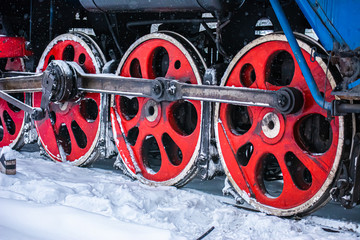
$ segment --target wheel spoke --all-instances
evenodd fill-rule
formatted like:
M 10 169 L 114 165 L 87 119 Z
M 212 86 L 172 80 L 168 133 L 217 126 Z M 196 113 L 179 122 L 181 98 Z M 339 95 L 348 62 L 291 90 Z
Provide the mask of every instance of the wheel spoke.
M 67 126 L 69 132 L 70 140 L 69 144 L 71 145 L 71 153 L 73 153 L 76 152 L 74 153 L 81 151 L 81 150 L 76 143 L 76 139 L 75 138 L 74 133 L 71 129 L 71 125 L 66 125 L 66 128 Z
M 258 170 L 259 166 L 259 163 L 267 152 L 260 146 L 255 145 L 249 161 L 247 165 L 246 166 L 242 166 L 239 164 L 242 169 L 241 170 L 245 173 L 245 177 L 243 178 L 246 182 L 246 185 L 247 189 L 251 190 L 251 192 L 255 194 L 255 196 L 262 195 L 264 190 L 265 189 L 261 188 L 261 183 L 259 183 L 259 174 L 263 174 Z
M 272 151 L 273 156 L 276 158 L 278 164 L 279 170 L 280 171 L 281 171 L 280 177 L 279 175 L 280 180 L 272 180 L 269 182 L 275 182 L 277 181 L 281 183 L 277 187 L 277 189 L 271 191 L 278 194 L 274 195 L 278 198 L 278 201 L 284 201 L 281 199 L 287 199 L 289 198 L 289 194 L 294 194 L 293 190 L 294 191 L 296 192 L 298 191 L 294 187 L 293 181 L 284 161 L 285 155 L 285 154 L 282 149 L 278 151 Z M 283 146 L 277 146 L 279 149 Z
M 173 171 L 173 169 L 175 166 L 171 164 L 171 161 L 165 150 L 164 143 L 163 145 L 161 137 L 157 134 L 155 137 L 156 140 L 159 146 L 160 153 L 161 157 L 161 165 L 159 171 L 155 174 L 160 175 L 166 174 L 169 172 Z
M 156 140 L 158 145 L 160 145 L 160 143 L 156 137 L 158 135 L 154 129 L 148 126 L 145 121 L 141 121 L 140 118 L 137 124 L 139 131 L 139 132 L 135 146 L 132 148 L 137 158 L 136 157 L 138 164 L 143 167 L 142 168 L 143 174 L 147 174 L 147 168 L 149 168 L 144 161 L 144 153 L 143 155 L 146 140 L 151 136 L 155 137 Z
M 277 151 L 273 153 L 278 161 L 281 171 L 283 179 L 283 187 L 281 197 L 280 195 L 281 200 L 278 201 L 290 201 L 285 199 L 289 199 L 291 195 L 301 196 L 300 195 L 308 194 L 305 192 L 301 192 L 299 188 L 297 188 L 292 175 L 291 174 L 285 160 L 286 152 L 287 151 L 285 147 L 286 145 L 277 146 L 285 151 Z
M 123 114 L 122 114 L 120 109 L 119 106 L 120 105 L 118 101 L 117 104 L 117 110 L 116 110 L 119 114 L 119 116 L 121 119 L 122 124 L 126 131 L 128 131 L 133 128 L 135 127 L 139 127 L 139 126 L 141 119 L 141 110 L 143 105 L 142 102 L 143 99 L 142 98 L 138 98 L 139 100 L 139 109 L 135 116 L 134 116 L 130 119 L 126 119 Z
M 56 134 L 53 129 L 54 129 L 49 118 L 45 118 L 44 120 L 38 121 L 38 124 L 36 125 L 38 133 L 40 131 L 47 131 L 46 139 L 42 139 L 42 136 L 39 136 L 41 141 L 42 142 L 43 142 L 44 147 L 50 155 L 53 158 L 59 161 L 61 161 L 60 155 L 57 143 L 57 139 L 55 134 Z
M 192 147 L 193 146 L 197 144 L 197 138 L 191 135 L 187 136 L 181 135 L 172 128 L 168 122 L 166 122 L 165 125 L 164 132 L 162 133 L 167 133 L 170 137 L 176 144 L 181 150 L 183 152 L 184 158 L 190 158 L 190 157 L 192 154 L 191 150 L 189 150 L 189 148 L 191 149 Z M 197 133 L 193 133 L 194 135 Z
M 234 153 L 241 147 L 248 143 L 259 135 L 256 124 L 253 124 L 258 117 L 260 112 L 261 108 L 255 107 L 247 107 L 248 116 L 249 114 L 248 119 L 239 118 L 241 119 L 234 118 L 228 119 L 227 115 L 234 115 L 238 116 L 240 115 L 245 115 L 242 109 L 240 113 L 236 110 L 233 110 L 233 106 L 225 105 L 221 111 L 220 117 L 221 121 L 218 122 L 218 129 L 224 133 L 226 141 L 229 143 Z M 223 109 L 231 109 L 227 111 Z
M 70 126 L 73 120 L 77 122 L 79 126 L 81 126 L 85 128 L 88 127 L 90 127 L 94 124 L 88 121 L 81 115 L 79 106 L 77 105 L 73 107 L 72 106 L 71 112 L 73 116 L 72 118 L 66 118 L 66 122 L 65 123 Z
M 315 179 L 319 179 L 319 182 L 323 181 L 327 177 L 329 170 L 329 169 L 332 166 L 328 166 L 324 161 L 327 157 L 331 157 L 329 156 L 311 155 L 301 150 L 298 146 L 294 145 L 288 150 L 294 153 L 295 155 L 310 172 L 314 180 Z

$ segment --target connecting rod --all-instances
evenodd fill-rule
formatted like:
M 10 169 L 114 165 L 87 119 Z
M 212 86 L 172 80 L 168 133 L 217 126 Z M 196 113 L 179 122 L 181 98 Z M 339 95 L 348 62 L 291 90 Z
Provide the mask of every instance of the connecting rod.
M 293 113 L 297 111 L 301 108 L 303 100 L 302 95 L 297 89 L 285 87 L 277 91 L 264 90 L 258 89 L 235 87 L 227 87 L 204 85 L 196 85 L 184 83 L 176 80 L 163 78 L 156 78 L 155 80 L 100 74 L 102 75 L 81 73 L 81 71 L 77 71 L 78 85 L 78 90 L 92 92 L 116 94 L 125 96 L 142 97 L 151 98 L 159 102 L 162 101 L 191 100 L 226 103 L 247 106 L 255 106 L 275 108 L 285 114 Z
M 23 110 L 32 114 L 35 120 L 39 120 L 43 118 L 49 102 L 64 102 L 75 98 L 81 91 L 113 94 L 134 97 L 144 97 L 151 98 L 159 102 L 163 101 L 190 100 L 194 100 L 225 103 L 247 106 L 253 106 L 268 107 L 277 109 L 284 114 L 289 114 L 297 111 L 301 108 L 303 101 L 301 92 L 297 89 L 285 87 L 275 91 L 236 87 L 226 87 L 203 85 L 194 85 L 180 82 L 174 79 L 158 78 L 153 80 L 149 79 L 117 76 L 112 74 L 88 74 L 84 73 L 80 66 L 73 62 L 67 62 L 59 60 L 53 60 L 44 72 L 39 74 L 19 73 L 20 74 L 12 73 L 0 78 L 0 97 Z M 31 107 L 12 97 L 6 93 L 21 92 L 42 92 L 41 109 Z

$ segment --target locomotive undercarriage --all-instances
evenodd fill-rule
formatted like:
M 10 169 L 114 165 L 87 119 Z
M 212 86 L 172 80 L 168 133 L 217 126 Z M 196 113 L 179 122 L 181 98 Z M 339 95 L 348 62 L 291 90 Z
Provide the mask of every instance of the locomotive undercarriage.
M 236 46 L 225 46 L 221 37 L 228 34 L 226 27 L 231 16 L 216 15 L 208 22 L 218 22 L 211 41 L 205 32 L 213 32 L 203 20 L 199 21 L 206 29 L 198 35 L 185 33 L 186 37 L 175 32 L 172 24 L 178 27 L 176 20 L 140 20 L 127 26 L 142 26 L 133 32 L 137 37 L 124 53 L 121 37 L 112 23 L 117 21 L 109 15 L 104 19 L 110 24 L 107 37 L 103 37 L 99 45 L 90 37 L 82 32 L 72 32 L 60 35 L 50 42 L 39 58 L 36 73 L 3 71 L 0 83 L 2 133 L 3 139 L 10 137 L 12 146 L 17 148 L 36 139 L 35 130 L 43 153 L 55 161 L 67 161 L 78 166 L 87 166 L 100 157 L 109 157 L 117 153 L 116 165 L 128 175 L 149 185 L 167 185 L 182 186 L 198 174 L 205 180 L 224 170 L 234 190 L 227 191 L 239 196 L 257 209 L 279 216 L 303 215 L 311 212 L 324 205 L 330 198 L 330 194 L 349 209 L 360 202 L 360 177 L 357 159 L 360 153 L 358 147 L 358 114 L 360 110 L 356 97 L 332 95 L 333 89 L 342 84 L 340 71 L 332 64 L 326 51 L 316 41 L 302 34 L 295 35 L 303 55 L 320 92 L 325 100 L 333 106 L 327 111 L 315 101 L 285 35 L 278 33 L 252 38 L 235 56 Z M 158 21 L 165 23 L 157 33 L 143 34 L 143 26 Z M 112 38 L 116 39 L 110 44 L 106 44 Z M 198 22 L 193 19 L 185 22 Z M 183 33 L 184 29 L 180 28 L 178 32 Z

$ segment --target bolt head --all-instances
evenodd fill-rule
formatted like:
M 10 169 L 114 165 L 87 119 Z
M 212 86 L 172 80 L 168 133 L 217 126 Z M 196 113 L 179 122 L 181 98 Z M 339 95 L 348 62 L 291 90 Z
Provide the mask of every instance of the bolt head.
M 159 94 L 161 93 L 161 87 L 158 83 L 154 85 L 153 88 L 154 93 L 158 95 Z
M 176 86 L 172 85 L 171 85 L 168 90 L 168 91 L 170 95 L 175 95 L 176 91 Z
M 285 96 L 280 96 L 278 99 L 278 104 L 281 106 L 285 106 L 287 104 L 287 100 Z

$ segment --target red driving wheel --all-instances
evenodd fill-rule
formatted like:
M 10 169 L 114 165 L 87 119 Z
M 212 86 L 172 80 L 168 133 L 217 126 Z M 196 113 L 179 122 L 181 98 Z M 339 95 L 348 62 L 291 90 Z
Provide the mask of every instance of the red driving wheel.
M 81 93 L 72 100 L 64 102 L 51 102 L 45 119 L 35 122 L 36 129 L 41 143 L 47 154 L 55 161 L 68 161 L 76 165 L 87 165 L 96 160 L 99 154 L 97 150 L 97 145 L 100 132 L 100 125 L 103 106 L 102 95 L 97 93 Z M 100 70 L 104 63 L 105 59 L 96 43 L 84 34 L 75 33 L 73 34 L 63 34 L 54 39 L 47 47 L 40 60 L 37 70 L 39 72 L 44 71 L 48 65 L 53 60 L 75 61 L 86 73 L 100 73 Z M 41 93 L 34 93 L 33 98 L 33 103 L 35 107 L 39 107 L 41 103 Z
M 327 121 L 327 112 L 316 104 L 307 86 L 300 69 L 284 36 L 275 34 L 262 37 L 247 45 L 234 59 L 230 64 L 222 81 L 222 85 L 229 86 L 246 87 L 273 90 L 277 90 L 284 86 L 296 88 L 302 93 L 304 100 L 303 107 L 295 114 L 284 115 L 274 109 L 269 108 L 236 106 L 228 104 L 218 104 L 216 108 L 215 122 L 218 147 L 226 173 L 235 188 L 241 196 L 256 208 L 275 215 L 286 216 L 306 213 L 323 204 L 329 197 L 329 189 L 334 178 L 338 167 L 343 148 L 344 122 L 342 117 L 335 117 L 332 121 Z M 335 98 L 330 94 L 335 83 L 330 71 L 326 78 L 326 64 L 319 58 L 314 62 L 310 62 L 310 46 L 300 40 L 302 51 L 319 88 L 329 102 Z
M 119 151 L 119 155 L 129 173 L 143 182 L 156 185 L 183 185 L 193 176 L 196 171 L 195 163 L 199 150 L 201 131 L 202 105 L 200 101 L 157 102 L 148 98 L 128 98 L 124 96 L 116 96 L 113 101 L 115 106 L 110 110 L 115 141 Z M 190 84 L 201 84 L 199 68 L 204 69 L 204 65 L 194 47 L 182 37 L 176 34 L 168 33 L 158 33 L 146 35 L 135 42 L 122 59 L 117 72 L 120 76 L 153 79 L 157 77 L 172 78 Z

